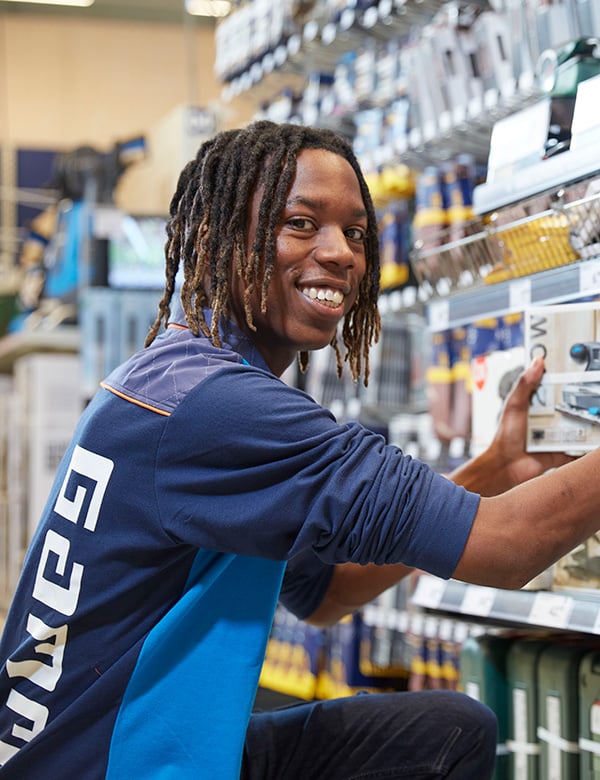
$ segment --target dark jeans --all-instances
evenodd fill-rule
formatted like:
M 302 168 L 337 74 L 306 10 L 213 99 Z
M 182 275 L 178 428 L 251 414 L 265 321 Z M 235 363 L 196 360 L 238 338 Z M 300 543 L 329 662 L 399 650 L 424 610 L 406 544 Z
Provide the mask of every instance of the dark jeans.
M 296 705 L 267 712 L 256 712 L 251 717 L 247 735 L 241 780 L 379 780 L 397 778 L 416 780 L 446 778 L 450 780 L 489 780 L 494 770 L 497 733 L 496 717 L 489 708 L 460 693 L 445 691 L 424 691 L 357 695 L 346 698 Z

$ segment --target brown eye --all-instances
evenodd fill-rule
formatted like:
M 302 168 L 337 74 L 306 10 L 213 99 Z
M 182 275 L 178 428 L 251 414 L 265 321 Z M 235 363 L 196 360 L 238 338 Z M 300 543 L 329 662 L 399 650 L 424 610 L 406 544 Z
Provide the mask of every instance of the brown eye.
M 353 241 L 364 241 L 366 237 L 366 231 L 361 228 L 351 228 L 345 231 L 346 237 Z
M 301 217 L 296 217 L 288 220 L 287 223 L 289 226 L 297 230 L 304 231 L 311 230 L 314 226 L 311 220 L 307 218 Z

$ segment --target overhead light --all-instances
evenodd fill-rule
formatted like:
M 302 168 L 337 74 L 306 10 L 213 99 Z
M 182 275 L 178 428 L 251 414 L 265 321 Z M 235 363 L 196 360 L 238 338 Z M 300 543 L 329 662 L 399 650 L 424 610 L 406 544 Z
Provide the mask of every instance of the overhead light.
M 46 5 L 73 6 L 80 7 L 90 7 L 96 0 L 3 0 L 3 2 L 11 2 L 28 3 Z
M 231 4 L 230 0 L 185 0 L 185 10 L 191 15 L 213 17 L 223 17 L 228 14 L 231 8 Z

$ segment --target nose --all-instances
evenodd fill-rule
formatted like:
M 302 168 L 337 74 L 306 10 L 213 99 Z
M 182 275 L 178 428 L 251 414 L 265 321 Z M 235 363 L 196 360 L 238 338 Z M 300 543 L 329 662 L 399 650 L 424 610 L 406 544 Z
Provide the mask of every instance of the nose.
M 353 267 L 356 263 L 357 259 L 353 250 L 342 228 L 335 226 L 330 226 L 320 231 L 315 251 L 315 259 L 322 264 L 328 264 L 330 263 L 345 267 Z

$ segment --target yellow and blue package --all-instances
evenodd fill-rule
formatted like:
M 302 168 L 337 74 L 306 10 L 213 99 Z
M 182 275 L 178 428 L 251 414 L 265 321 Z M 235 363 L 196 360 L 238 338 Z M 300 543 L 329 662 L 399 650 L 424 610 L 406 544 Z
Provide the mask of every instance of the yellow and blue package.
M 470 439 L 471 431 L 471 357 L 470 328 L 464 327 L 459 327 L 452 330 L 450 342 L 451 368 L 451 407 L 450 426 L 454 436 L 464 440 L 466 448 Z
M 445 240 L 444 229 L 447 223 L 446 204 L 444 193 L 443 180 L 439 169 L 435 166 L 429 166 L 417 177 L 415 193 L 415 212 L 413 220 L 413 241 L 418 254 L 414 257 L 415 273 L 420 282 L 428 280 L 433 283 L 444 275 L 443 268 L 444 264 L 442 256 L 438 253 L 431 251 L 443 244 Z
M 380 287 L 383 292 L 393 290 L 402 289 L 407 286 L 416 286 L 416 280 L 409 259 L 409 254 L 411 243 L 411 217 L 407 201 L 395 201 L 380 211 L 379 220 L 380 276 Z

